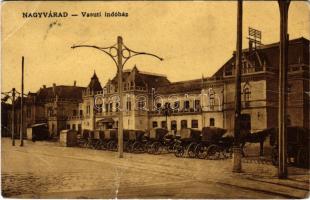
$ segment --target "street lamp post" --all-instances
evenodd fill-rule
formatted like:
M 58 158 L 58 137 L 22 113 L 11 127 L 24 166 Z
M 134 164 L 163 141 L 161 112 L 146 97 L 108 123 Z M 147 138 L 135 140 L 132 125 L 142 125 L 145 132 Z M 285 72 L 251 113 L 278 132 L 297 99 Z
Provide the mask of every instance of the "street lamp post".
M 15 146 L 15 88 L 13 88 L 12 91 L 12 119 L 11 117 L 12 121 L 12 131 L 11 129 L 12 133 L 12 146 Z
M 20 119 L 21 117 L 20 124 L 20 146 L 24 146 L 23 135 L 23 126 L 24 122 L 23 115 L 24 111 L 23 113 L 23 106 L 24 90 L 24 56 L 22 56 L 22 76 L 21 91 L 21 112 Z
M 286 92 L 287 86 L 287 76 L 288 54 L 288 36 L 287 32 L 288 20 L 288 12 L 290 0 L 278 0 L 279 7 L 280 13 L 280 49 L 279 72 L 279 97 L 278 120 L 278 147 L 279 152 L 278 173 L 278 178 L 287 178 L 287 150 L 286 121 L 286 116 L 287 90 Z
M 118 147 L 119 157 L 122 158 L 123 156 L 123 111 L 122 113 L 123 105 L 123 82 L 122 78 L 123 76 L 122 55 L 122 50 L 123 42 L 122 37 L 118 37 L 117 40 L 117 60 L 118 60 L 117 64 L 118 82 L 118 93 L 120 101 L 119 109 L 118 132 Z
M 121 36 L 117 36 L 117 42 L 115 45 L 108 47 L 101 47 L 89 45 L 75 45 L 70 48 L 86 47 L 93 48 L 94 48 L 103 52 L 112 58 L 112 59 L 116 65 L 117 69 L 118 79 L 118 92 L 120 100 L 119 109 L 118 135 L 118 146 L 119 158 L 123 158 L 123 103 L 123 99 L 122 95 L 123 91 L 122 75 L 124 66 L 129 59 L 135 56 L 141 55 L 145 55 L 152 56 L 162 61 L 164 59 L 154 54 L 143 52 L 138 52 L 130 49 L 124 45 L 123 40 Z
M 242 0 L 238 0 L 237 21 L 237 39 L 236 50 L 235 81 L 235 105 L 234 132 L 234 136 L 233 159 L 233 172 L 235 172 L 240 173 L 242 168 L 241 165 L 241 158 L 240 137 L 240 126 L 241 104 L 241 78 L 242 56 Z

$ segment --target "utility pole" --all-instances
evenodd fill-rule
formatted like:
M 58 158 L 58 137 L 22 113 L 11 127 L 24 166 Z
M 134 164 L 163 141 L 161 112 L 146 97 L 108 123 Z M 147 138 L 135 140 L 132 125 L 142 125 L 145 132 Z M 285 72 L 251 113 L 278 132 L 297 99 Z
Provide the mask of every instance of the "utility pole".
M 122 37 L 118 36 L 117 39 L 117 64 L 118 82 L 118 93 L 120 100 L 119 114 L 118 129 L 118 148 L 119 158 L 123 158 L 123 110 L 123 83 L 122 78 L 123 80 L 122 72 L 123 74 L 123 68 L 122 57 L 123 57 L 122 53 L 123 49 L 122 48 L 123 44 L 123 40 Z
M 13 88 L 12 91 L 12 119 L 11 117 L 12 121 L 12 146 L 15 146 L 15 88 Z
M 20 146 L 23 146 L 24 145 L 23 140 L 23 104 L 24 88 L 24 56 L 22 56 L 22 73 L 21 94 L 21 114 L 20 118 L 21 116 L 20 124 L 21 122 L 20 127 Z
M 237 40 L 236 49 L 235 80 L 235 108 L 234 129 L 234 136 L 233 157 L 233 172 L 240 173 L 242 168 L 241 163 L 241 158 L 240 137 L 240 126 L 241 104 L 241 78 L 242 56 L 242 4 L 242 0 L 238 0 L 237 19 Z
M 287 137 L 286 120 L 286 116 L 287 90 L 286 92 L 287 86 L 287 79 L 288 57 L 288 36 L 287 32 L 288 28 L 288 11 L 290 3 L 290 0 L 278 0 L 279 7 L 280 13 L 280 50 L 279 73 L 279 94 L 278 123 L 278 141 L 279 145 L 278 146 L 279 155 L 278 170 L 278 178 L 287 178 L 288 173 L 287 172 Z

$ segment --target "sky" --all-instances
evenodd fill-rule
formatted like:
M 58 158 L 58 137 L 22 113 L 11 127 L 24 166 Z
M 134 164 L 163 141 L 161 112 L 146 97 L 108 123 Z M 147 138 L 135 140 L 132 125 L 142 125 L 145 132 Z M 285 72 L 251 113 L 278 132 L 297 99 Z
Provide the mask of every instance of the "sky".
M 87 86 L 95 70 L 102 85 L 116 74 L 116 66 L 109 56 L 95 49 L 87 48 L 70 49 L 71 46 L 81 44 L 107 47 L 115 44 L 118 36 L 122 36 L 125 45 L 131 49 L 136 51 L 153 53 L 165 59 L 161 61 L 149 56 L 139 56 L 131 58 L 126 64 L 124 69 L 130 69 L 135 65 L 142 71 L 163 74 L 167 75 L 170 81 L 179 81 L 211 76 L 229 59 L 236 48 L 236 36 L 237 2 L 231 1 L 193 1 L 179 2 L 175 1 L 165 2 L 158 1 L 148 2 L 144 1 L 132 2 L 121 1 L 117 2 L 44 2 L 36 1 L 34 2 L 8 2 L 2 3 L 1 20 L 2 33 L 1 38 L 1 88 L 3 92 L 10 91 L 14 86 L 19 92 L 21 87 L 21 57 L 25 56 L 25 92 L 34 92 L 44 85 L 48 87 L 55 83 L 59 85 L 72 85 L 76 80 L 78 86 Z M 267 44 L 279 41 L 279 10 L 277 2 L 257 1 L 245 1 L 243 5 L 243 49 L 248 47 L 247 38 L 249 26 L 262 31 L 262 43 Z M 289 18 L 288 31 L 291 39 L 301 37 L 310 38 L 310 19 L 309 4 L 305 2 L 292 2 L 289 9 Z M 23 12 L 51 12 L 68 12 L 69 16 L 65 18 L 23 18 Z M 83 18 L 80 12 L 99 12 L 103 13 L 115 11 L 128 13 L 128 17 L 101 17 Z M 79 14 L 72 18 L 71 14 Z

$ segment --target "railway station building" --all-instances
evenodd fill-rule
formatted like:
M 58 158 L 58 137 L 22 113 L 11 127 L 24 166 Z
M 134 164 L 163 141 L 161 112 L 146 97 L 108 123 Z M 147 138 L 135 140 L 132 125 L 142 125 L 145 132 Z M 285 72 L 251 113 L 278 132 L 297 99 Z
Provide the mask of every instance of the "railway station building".
M 173 133 L 177 133 L 182 128 L 202 129 L 202 127 L 211 126 L 223 128 L 232 131 L 234 127 L 235 70 L 235 52 L 216 73 L 209 77 L 201 77 L 194 80 L 171 82 L 165 75 L 145 72 L 140 71 L 137 66 L 123 72 L 123 125 L 124 129 L 145 130 L 157 127 L 167 128 Z M 78 87 L 75 82 L 72 86 L 56 86 L 48 87 L 44 86 L 37 93 L 29 93 L 26 101 L 24 110 L 26 122 L 25 129 L 37 123 L 46 122 L 52 135 L 57 135 L 63 129 L 74 129 L 80 132 L 84 129 L 90 130 L 99 129 L 103 130 L 118 127 L 118 112 L 120 111 L 118 91 L 117 74 L 102 86 L 95 71 L 87 87 Z M 255 47 L 250 46 L 243 50 L 242 61 L 242 82 L 241 86 L 242 98 L 242 128 L 253 132 L 277 126 L 278 92 L 279 42 Z M 288 86 L 287 91 L 288 105 L 287 120 L 289 125 L 309 128 L 309 40 L 302 38 L 289 40 L 288 56 Z M 20 109 L 17 99 L 16 108 L 16 115 L 19 116 Z

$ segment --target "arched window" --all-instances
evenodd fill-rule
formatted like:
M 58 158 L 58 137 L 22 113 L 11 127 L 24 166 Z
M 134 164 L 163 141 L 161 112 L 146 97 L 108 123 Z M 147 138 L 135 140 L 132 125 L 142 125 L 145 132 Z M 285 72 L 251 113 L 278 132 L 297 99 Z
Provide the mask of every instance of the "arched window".
M 214 110 L 215 100 L 215 93 L 213 89 L 211 88 L 210 87 L 208 92 L 209 100 L 209 106 L 210 110 Z
M 251 95 L 250 85 L 247 83 L 246 83 L 243 88 L 243 100 L 246 102 L 250 101 Z

